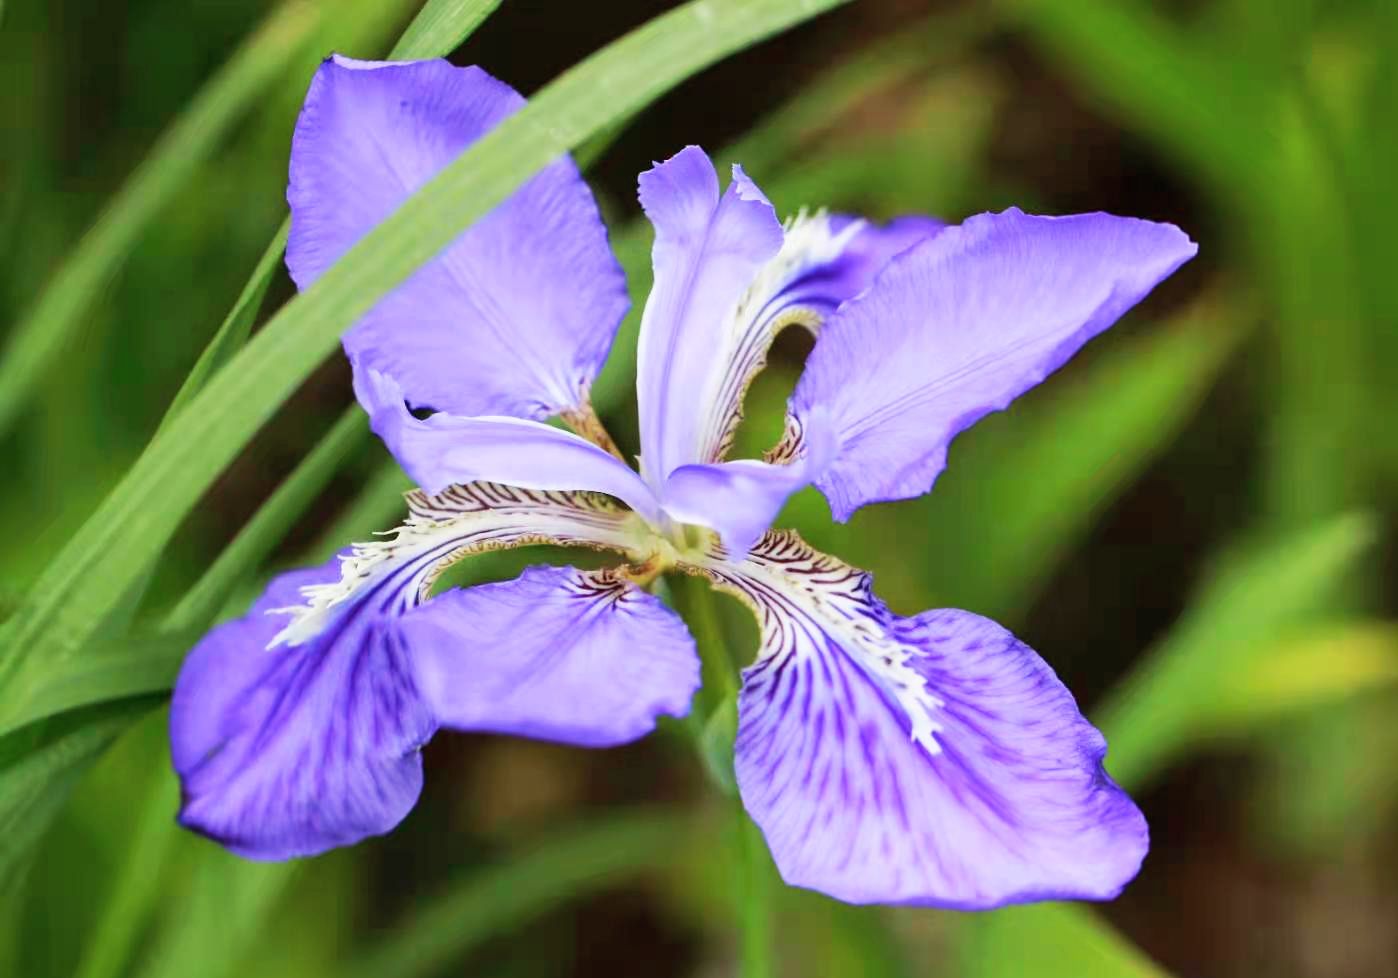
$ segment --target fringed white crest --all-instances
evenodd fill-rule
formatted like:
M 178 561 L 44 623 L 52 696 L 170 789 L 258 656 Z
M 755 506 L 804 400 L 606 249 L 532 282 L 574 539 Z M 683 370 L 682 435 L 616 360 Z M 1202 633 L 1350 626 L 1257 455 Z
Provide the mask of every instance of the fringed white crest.
M 715 558 L 701 568 L 720 588 L 738 597 L 753 608 L 761 625 L 762 647 L 756 662 L 744 672 L 748 682 L 767 680 L 775 686 L 768 695 L 777 700 L 794 695 L 794 686 L 811 673 L 812 663 L 831 655 L 845 655 L 904 712 L 907 718 L 910 738 L 934 756 L 942 751 L 935 736 L 941 728 L 932 715 L 945 704 L 928 689 L 926 681 L 911 665 L 919 650 L 901 640 L 891 625 L 894 616 L 873 593 L 871 575 L 811 548 L 792 530 L 769 531 L 741 562 Z M 836 695 L 836 690 L 822 687 L 824 695 Z
M 274 610 L 292 616 L 272 644 L 298 645 L 320 633 L 330 623 L 337 609 L 366 590 L 388 586 L 383 608 L 405 610 L 425 600 L 434 582 L 446 568 L 467 555 L 498 549 L 537 544 L 572 545 L 626 552 L 639 548 L 644 532 L 638 516 L 600 496 L 588 493 L 532 491 L 488 483 L 453 486 L 432 497 L 416 489 L 406 495 L 410 515 L 401 526 L 383 534 L 384 539 L 354 544 L 349 554 L 342 555 L 340 580 L 304 588 L 305 604 Z
M 777 335 L 789 325 L 799 325 L 813 332 L 820 327 L 821 313 L 798 303 L 784 304 L 783 293 L 805 274 L 837 260 L 855 235 L 866 225 L 863 221 L 853 221 L 837 232 L 833 230 L 829 215 L 823 210 L 812 213 L 803 210 L 785 223 L 785 235 L 781 249 L 765 264 L 734 308 L 721 349 L 730 358 L 712 394 L 708 416 L 701 433 L 700 458 L 710 463 L 725 459 L 743 415 L 743 399 L 750 385 L 765 366 L 768 351 Z

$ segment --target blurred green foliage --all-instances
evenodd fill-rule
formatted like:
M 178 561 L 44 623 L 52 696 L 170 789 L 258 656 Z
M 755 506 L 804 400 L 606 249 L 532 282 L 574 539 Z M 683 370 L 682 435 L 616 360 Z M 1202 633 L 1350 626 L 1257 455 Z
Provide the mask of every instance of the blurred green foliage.
M 245 863 L 178 829 L 160 705 L 184 651 L 215 615 L 240 611 L 274 566 L 324 557 L 400 517 L 405 480 L 367 436 L 336 368 L 310 373 L 335 331 L 398 272 L 356 283 L 357 296 L 291 303 L 280 261 L 287 137 L 311 69 L 327 51 L 417 58 L 456 50 L 508 78 L 535 57 L 531 18 L 557 19 L 558 70 L 592 53 L 569 38 L 595 15 L 488 0 L 194 4 L 155 0 L 108 6 L 64 0 L 0 6 L 0 244 L 0 422 L 8 477 L 0 488 L 0 840 L 0 975 L 282 975 L 611 974 L 1110 976 L 1305 974 L 1315 955 L 1189 950 L 1198 914 L 1223 913 L 1227 872 L 1186 880 L 1215 890 L 1178 894 L 1180 866 L 1219 861 L 1178 825 L 1238 824 L 1224 847 L 1239 867 L 1259 860 L 1363 883 L 1358 866 L 1384 859 L 1398 792 L 1398 627 L 1394 597 L 1398 295 L 1391 230 L 1398 215 L 1398 6 L 1383 0 L 1008 0 L 908 14 L 909 4 L 863 0 L 804 28 L 799 41 L 742 55 L 731 79 L 697 78 L 733 119 L 685 116 L 758 179 L 782 212 L 822 205 L 884 217 L 907 211 L 957 217 L 1012 202 L 1048 209 L 1112 208 L 1180 222 L 1202 245 L 1184 275 L 1051 381 L 958 440 L 936 492 L 832 525 L 817 493 L 797 495 L 782 517 L 816 544 L 877 573 L 880 592 L 900 612 L 953 604 L 1006 619 L 1062 671 L 1110 739 L 1109 769 L 1139 796 L 1157 830 L 1153 856 L 1125 899 L 1105 912 L 1055 904 L 976 915 L 848 907 L 784 887 L 731 797 L 732 694 L 715 676 L 693 721 L 610 763 L 475 738 L 444 749 L 422 808 L 395 837 L 295 865 Z M 594 395 L 612 430 L 635 450 L 630 398 L 639 310 L 649 284 L 649 233 L 628 192 L 635 170 L 674 151 L 665 124 L 683 102 L 645 109 L 666 87 L 833 2 L 718 0 L 666 16 L 536 101 L 553 139 L 585 144 L 635 303 Z M 551 146 L 520 126 L 469 158 L 440 200 L 506 193 Z M 775 439 L 803 351 L 783 345 L 751 394 L 739 446 L 754 456 Z M 737 603 L 696 598 L 678 582 L 672 597 L 695 614 L 700 641 L 742 665 L 756 633 Z M 228 396 L 259 350 L 298 358 L 253 407 Z M 586 97 L 598 72 L 632 80 L 630 102 L 600 107 Z M 775 109 L 748 106 L 745 85 L 789 73 Z M 429 249 L 404 222 L 379 253 Z M 607 958 L 587 935 L 601 927 L 628 950 Z M 145 452 L 139 473 L 167 473 L 108 496 Z M 482 580 L 514 565 L 485 557 L 468 572 Z M 1208 773 L 1233 762 L 1250 774 L 1214 785 Z M 206 430 L 191 413 L 212 409 L 234 420 Z M 77 533 L 94 511 L 123 516 Z

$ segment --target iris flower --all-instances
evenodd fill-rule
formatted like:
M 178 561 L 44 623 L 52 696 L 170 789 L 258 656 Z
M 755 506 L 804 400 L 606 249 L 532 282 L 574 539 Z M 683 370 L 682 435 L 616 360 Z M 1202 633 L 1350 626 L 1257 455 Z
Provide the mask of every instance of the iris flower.
M 662 714 L 685 716 L 701 675 L 695 645 L 682 619 L 646 587 L 661 571 L 694 574 L 746 603 L 760 620 L 761 648 L 742 676 L 734 765 L 739 792 L 786 881 L 849 901 L 979 908 L 1042 898 L 1110 899 L 1136 874 L 1148 844 L 1143 815 L 1103 770 L 1104 743 L 1047 663 L 998 624 L 963 610 L 897 616 L 873 593 L 870 576 L 769 525 L 792 492 L 814 483 L 841 522 L 865 504 L 916 497 L 932 488 L 955 435 L 1036 385 L 1197 250 L 1177 227 L 1097 213 L 1053 218 L 1007 210 L 948 226 L 921 217 L 879 225 L 817 212 L 782 223 L 759 188 L 736 166 L 725 190 L 708 156 L 693 146 L 639 176 L 640 203 L 654 227 L 654 285 L 643 310 L 638 350 L 639 469 L 623 460 L 589 404 L 589 392 L 629 302 L 591 193 L 567 157 L 553 162 L 376 306 L 344 336 L 357 396 L 377 433 L 419 488 L 408 495 L 410 518 L 389 537 L 347 548 L 330 564 L 277 576 L 247 615 L 214 628 L 187 658 L 173 695 L 171 753 L 183 787 L 182 824 L 257 860 L 305 856 L 391 830 L 412 808 L 422 784 L 420 748 L 439 728 L 507 733 L 599 748 L 643 737 Z M 441 62 L 372 63 L 333 57 L 315 74 L 293 137 L 288 198 L 294 215 L 286 263 L 302 289 L 447 163 L 524 103 L 518 93 L 482 71 Z M 745 393 L 777 333 L 791 324 L 814 332 L 815 345 L 789 403 L 786 437 L 762 460 L 728 460 Z M 613 568 L 533 567 L 511 581 L 431 593 L 443 568 L 475 553 L 537 543 L 584 546 L 620 555 Z

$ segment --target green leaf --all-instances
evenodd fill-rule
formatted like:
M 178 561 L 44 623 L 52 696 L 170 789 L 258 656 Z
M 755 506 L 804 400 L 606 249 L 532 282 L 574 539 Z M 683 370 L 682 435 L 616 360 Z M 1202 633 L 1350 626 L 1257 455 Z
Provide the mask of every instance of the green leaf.
M 997 910 L 974 917 L 971 933 L 961 946 L 964 978 L 1020 978 L 1031 975 L 1035 978 L 1166 978 L 1167 974 L 1096 915 L 1083 907 L 1061 904 L 1042 904 Z
M 611 885 L 624 877 L 667 862 L 682 848 L 688 822 L 680 816 L 662 812 L 630 812 L 595 818 L 586 823 L 551 833 L 501 865 L 476 872 L 428 902 L 425 907 L 374 944 L 351 951 L 341 975 L 350 978 L 431 978 L 460 960 L 487 938 L 517 928 L 520 924 L 565 903 Z
M 0 836 L 6 841 L 0 849 L 0 894 L 17 885 L 26 869 L 31 848 L 66 799 L 71 788 L 88 763 L 100 755 L 131 722 L 148 712 L 157 701 L 145 696 L 78 710 L 0 736 Z
M 1398 623 L 1383 621 L 1362 621 L 1310 627 L 1296 634 L 1258 647 L 1246 656 L 1255 665 L 1250 668 L 1235 668 L 1223 677 L 1215 693 L 1206 702 L 1205 733 L 1244 735 L 1266 730 L 1296 714 L 1333 704 L 1398 683 Z
M 501 0 L 428 0 L 397 42 L 388 56 L 388 60 L 413 60 L 446 56 L 458 46 L 500 6 Z
M 220 471 L 334 345 L 342 331 L 378 299 L 551 160 L 723 56 L 837 5 L 842 0 L 695 0 L 642 26 L 566 73 L 461 156 L 358 243 L 313 286 L 291 301 L 222 369 L 138 461 L 125 478 L 40 577 L 23 608 L 7 623 L 0 675 L 8 684 L 5 705 L 13 709 L 33 683 L 31 671 L 48 668 L 79 651 L 117 606 L 124 592 L 159 554 L 173 530 Z
M 179 828 L 171 814 L 179 807 L 179 785 L 168 765 L 161 764 L 151 769 L 136 833 L 124 848 L 123 857 L 108 894 L 101 904 L 98 919 L 84 945 L 83 957 L 75 978 L 120 978 L 143 929 L 154 914 L 157 903 L 164 894 L 162 870 Z
M 201 627 L 165 633 L 129 635 L 103 644 L 94 654 L 73 659 L 64 668 L 44 675 L 23 708 L 7 714 L 0 728 L 0 735 L 6 736 L 48 717 L 55 717 L 76 709 L 137 696 L 165 693 L 171 688 L 184 655 L 202 633 Z
M 1215 734 L 1219 726 L 1238 725 L 1238 684 L 1247 690 L 1250 673 L 1269 669 L 1268 653 L 1298 628 L 1312 625 L 1320 609 L 1316 605 L 1372 544 L 1376 528 L 1367 516 L 1347 515 L 1265 541 L 1231 555 L 1210 577 L 1178 623 L 1109 696 L 1094 716 L 1110 744 L 1108 768 L 1121 785 L 1136 790 L 1186 748 Z M 1287 698 L 1251 706 L 1249 723 L 1288 704 Z
M 212 374 L 229 360 L 246 342 L 267 291 L 280 266 L 290 227 L 289 217 L 283 224 L 258 261 L 251 276 L 228 314 L 201 354 L 180 388 L 163 418 L 156 437 L 205 385 Z
M 264 932 L 287 889 L 305 869 L 305 860 L 276 863 L 251 862 L 234 856 L 210 844 L 200 841 L 190 880 L 186 882 L 180 901 L 165 905 L 168 916 L 146 963 L 136 972 L 144 978 L 185 978 L 194 974 L 204 978 L 222 978 L 239 974 L 241 960 Z
M 299 53 L 319 21 L 317 8 L 299 1 L 280 6 L 217 73 L 159 141 L 57 272 L 28 314 L 16 324 L 0 363 L 0 431 L 5 430 L 77 329 L 146 226 L 214 150 L 225 135 Z
M 167 630 L 196 630 L 206 627 L 227 600 L 234 587 L 261 564 L 325 487 L 344 461 L 368 442 L 369 429 L 364 411 L 355 403 L 346 408 L 330 430 L 257 511 L 254 516 L 166 617 L 162 627 Z

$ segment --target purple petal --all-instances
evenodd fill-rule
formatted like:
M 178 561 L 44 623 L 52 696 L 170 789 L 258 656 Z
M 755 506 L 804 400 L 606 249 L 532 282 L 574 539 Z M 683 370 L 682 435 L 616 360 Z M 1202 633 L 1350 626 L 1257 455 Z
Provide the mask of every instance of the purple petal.
M 217 627 L 187 657 L 175 687 L 170 719 L 172 758 L 183 787 L 181 823 L 252 859 L 281 859 L 312 854 L 388 831 L 408 813 L 420 792 L 422 777 L 419 749 L 436 727 L 418 696 L 402 646 L 378 610 L 384 591 L 369 588 L 360 600 L 346 605 L 323 632 L 304 644 L 271 646 L 289 619 L 272 611 L 302 602 L 300 587 L 339 579 L 338 560 L 321 567 L 279 575 L 246 616 Z
M 927 491 L 944 466 L 951 438 L 989 412 L 1002 409 L 1058 367 L 1196 252 L 1196 246 L 1175 226 L 1097 214 L 1052 218 L 1028 216 L 1013 208 L 1001 214 L 980 215 L 927 239 L 894 259 L 866 293 L 843 306 L 823 328 L 791 401 L 791 412 L 807 433 L 825 427 L 840 444 L 834 463 L 816 482 L 841 522 L 866 502 L 908 498 Z
M 888 903 L 979 909 L 1040 899 L 1111 899 L 1136 875 L 1149 841 L 1141 813 L 1103 770 L 1104 739 L 1079 713 L 1071 695 L 1037 655 L 992 621 L 958 610 L 931 611 L 910 619 L 896 617 L 870 593 L 868 576 L 812 551 L 793 535 L 773 533 L 741 564 L 718 568 L 727 585 L 753 603 L 763 622 L 763 655 L 743 676 L 735 770 L 744 804 L 760 826 L 785 881 L 855 903 Z
M 503 417 L 464 418 L 440 412 L 420 421 L 408 411 L 397 380 L 355 363 L 355 394 L 370 416 L 372 426 L 408 474 L 429 493 L 438 493 L 452 484 L 485 481 L 504 483 L 526 489 L 599 491 L 623 500 L 652 522 L 658 520 L 658 507 L 650 490 L 630 467 L 594 444 L 574 434 L 535 421 Z
M 861 293 L 873 283 L 877 275 L 894 257 L 946 228 L 945 222 L 918 215 L 901 216 L 881 225 L 863 221 L 848 215 L 834 215 L 829 218 L 829 233 L 837 237 L 858 220 L 859 227 L 833 260 L 817 263 L 805 269 L 783 290 L 781 301 L 784 306 L 799 306 L 815 310 L 825 319 L 841 304 Z
M 736 167 L 729 188 L 720 196 L 718 177 L 711 162 L 701 149 L 692 146 L 640 176 L 640 201 L 656 232 L 653 254 L 654 284 L 643 314 L 638 350 L 638 404 L 641 426 L 642 470 L 651 486 L 658 486 L 677 466 L 710 460 L 704 456 L 705 420 L 734 358 L 727 325 L 761 268 L 781 247 L 784 232 L 772 208 L 763 195 Z
M 547 167 L 371 310 L 345 337 L 345 348 L 367 366 L 398 378 L 412 404 L 462 415 L 503 415 L 538 419 L 577 405 L 603 362 L 627 305 L 624 277 L 612 256 L 593 197 L 566 156 Z M 361 62 L 337 56 L 321 65 L 312 83 L 293 138 L 288 196 L 293 219 L 286 260 L 297 285 L 304 289 L 366 233 L 469 146 L 525 103 L 516 91 L 477 68 L 457 68 L 442 60 L 403 63 Z
M 606 572 L 584 572 L 566 567 L 532 567 L 516 580 L 446 592 L 405 617 L 401 627 L 413 650 L 418 685 L 441 725 L 457 729 L 500 732 L 597 747 L 627 743 L 652 731 L 657 715 L 685 716 L 701 678 L 694 643 L 682 621 L 652 595 Z
M 636 536 L 636 516 L 592 494 L 547 493 L 480 483 L 453 487 L 438 496 L 407 495 L 413 518 L 391 537 L 356 546 L 322 568 L 279 575 L 247 615 L 210 631 L 186 660 L 176 684 L 170 719 L 172 758 L 183 787 L 182 823 L 251 858 L 278 859 L 311 854 L 389 830 L 410 810 L 422 782 L 417 748 L 437 727 L 414 682 L 412 656 L 396 623 L 422 601 L 427 587 L 443 566 L 468 553 L 524 543 L 582 544 L 625 551 Z
M 731 555 L 743 555 L 770 526 L 790 495 L 809 484 L 814 476 L 829 465 L 834 446 L 823 431 L 801 441 L 801 456 L 783 465 L 753 460 L 682 466 L 671 473 L 662 487 L 662 502 L 667 515 L 680 522 L 707 526 L 719 532 L 726 552 Z

